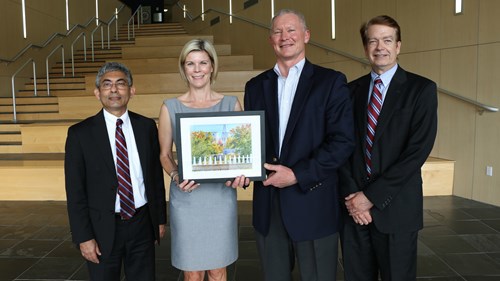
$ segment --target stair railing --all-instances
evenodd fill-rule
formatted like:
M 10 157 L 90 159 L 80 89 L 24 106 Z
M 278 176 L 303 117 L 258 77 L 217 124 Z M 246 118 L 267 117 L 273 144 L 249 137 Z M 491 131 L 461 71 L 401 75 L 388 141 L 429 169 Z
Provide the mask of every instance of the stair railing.
M 94 62 L 95 53 L 94 50 L 94 35 L 96 31 L 100 29 L 101 41 L 101 49 L 104 49 L 104 43 L 103 26 L 101 25 L 106 24 L 108 23 L 98 20 L 99 23 L 98 24 L 93 30 L 91 33 L 91 54 L 92 62 Z M 109 33 L 108 35 L 108 42 L 109 40 Z
M 207 9 L 197 16 L 191 15 L 186 7 L 178 1 L 176 5 L 186 16 L 190 21 L 194 21 L 201 17 L 201 15 L 211 12 L 219 13 L 220 14 L 230 16 L 237 19 L 265 29 L 270 29 L 270 27 L 261 23 L 232 14 L 217 9 L 211 8 Z M 452 92 L 448 90 L 438 87 L 438 92 L 442 93 L 467 103 L 475 106 L 480 115 L 484 112 L 498 112 L 499 108 L 476 101 Z M 360 58 L 348 53 L 332 48 L 310 40 L 308 44 L 312 45 L 325 50 L 350 59 L 365 65 L 369 65 L 369 63 L 366 59 Z
M 25 62 L 12 76 L 11 79 L 12 96 L 13 116 L 13 122 L 17 122 L 16 100 L 15 89 L 15 78 L 18 73 L 23 69 L 31 62 L 32 62 L 33 70 L 34 92 L 34 96 L 37 96 L 37 91 L 36 64 L 33 58 L 31 58 Z
M 79 34 L 72 43 L 71 46 L 71 57 L 72 73 L 72 77 L 75 77 L 74 64 L 74 45 L 79 39 L 83 37 L 83 47 L 84 57 L 84 61 L 87 61 L 86 48 L 86 37 L 85 32 L 83 32 Z M 63 63 L 64 65 L 64 62 Z
M 65 75 L 65 66 L 64 61 L 65 63 L 64 54 L 64 45 L 62 44 L 60 44 L 52 50 L 50 54 L 47 56 L 45 61 L 46 63 L 46 78 L 47 92 L 47 96 L 50 96 L 50 83 L 49 62 L 49 58 L 59 49 L 61 49 L 62 63 L 63 77 L 67 77 Z
M 140 23 L 142 22 L 143 18 L 142 5 L 139 5 L 139 6 L 136 10 L 131 16 L 128 21 L 127 25 L 127 29 L 128 39 L 129 41 L 131 39 L 130 32 L 130 25 L 132 25 L 132 38 L 135 38 L 135 18 L 137 15 L 137 29 L 141 28 L 140 27 Z

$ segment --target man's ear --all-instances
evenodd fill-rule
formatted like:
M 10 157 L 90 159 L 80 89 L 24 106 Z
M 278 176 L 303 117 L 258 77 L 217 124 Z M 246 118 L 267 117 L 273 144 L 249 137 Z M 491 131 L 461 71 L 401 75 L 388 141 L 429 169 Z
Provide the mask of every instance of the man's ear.
M 94 89 L 94 94 L 99 101 L 100 99 L 100 90 L 97 88 Z

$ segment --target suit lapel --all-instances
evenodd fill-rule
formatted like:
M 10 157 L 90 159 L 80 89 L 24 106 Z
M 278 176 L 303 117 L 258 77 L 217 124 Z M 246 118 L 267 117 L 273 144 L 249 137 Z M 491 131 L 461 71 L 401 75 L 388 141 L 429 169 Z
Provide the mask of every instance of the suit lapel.
M 263 81 L 263 94 L 265 101 L 266 106 L 264 107 L 268 109 L 266 112 L 266 117 L 268 120 L 267 124 L 271 127 L 266 131 L 271 133 L 273 141 L 274 146 L 274 150 L 278 156 L 279 148 L 279 118 L 278 97 L 277 80 L 277 76 L 272 69 L 268 71 L 268 79 Z
M 355 115 L 356 119 L 356 127 L 358 131 L 358 135 L 361 136 L 358 140 L 360 142 L 359 146 L 365 148 L 365 139 L 367 131 L 367 116 L 368 96 L 370 91 L 369 88 L 371 79 L 370 75 L 366 75 L 368 76 L 363 77 L 357 86 L 357 88 L 353 90 L 353 95 L 355 95 L 355 103 L 354 107 L 362 113 Z
M 313 78 L 312 80 L 314 70 L 313 65 L 306 60 L 298 83 L 291 109 L 285 134 L 283 140 L 282 148 L 282 152 L 286 151 L 287 144 L 289 141 L 296 125 L 300 117 L 308 96 L 312 87 L 313 83 Z
M 378 119 L 376 132 L 374 140 L 374 150 L 378 140 L 383 134 L 387 125 L 390 121 L 393 115 L 395 106 L 401 98 L 403 94 L 404 90 L 404 84 L 406 80 L 406 73 L 403 69 L 398 66 L 398 68 L 391 81 L 386 95 L 380 115 Z
M 91 129 L 91 136 L 95 141 L 96 144 L 98 144 L 96 149 L 99 149 L 100 154 L 103 155 L 103 160 L 105 164 L 110 170 L 114 174 L 116 175 L 116 170 L 114 161 L 107 129 L 102 109 L 98 114 L 94 116 L 94 124 Z
M 145 167 L 146 163 L 149 163 L 145 160 L 148 156 L 148 151 L 147 146 L 149 145 L 148 142 L 148 135 L 144 133 L 144 128 L 142 127 L 138 117 L 135 113 L 129 111 L 129 116 L 131 123 L 133 131 L 137 149 L 139 155 L 139 159 L 140 159 L 142 171 L 147 171 L 147 167 Z

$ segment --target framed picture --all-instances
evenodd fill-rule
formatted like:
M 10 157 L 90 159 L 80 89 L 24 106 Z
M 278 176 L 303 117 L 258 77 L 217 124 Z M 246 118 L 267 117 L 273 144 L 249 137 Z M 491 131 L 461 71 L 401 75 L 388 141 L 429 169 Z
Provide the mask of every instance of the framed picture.
M 185 179 L 194 180 L 198 182 L 222 182 L 233 179 L 237 176 L 243 175 L 251 180 L 265 180 L 265 170 L 263 166 L 265 159 L 265 144 L 264 111 L 243 111 L 239 112 L 217 112 L 195 113 L 176 113 L 176 140 L 179 171 L 179 176 L 181 181 Z

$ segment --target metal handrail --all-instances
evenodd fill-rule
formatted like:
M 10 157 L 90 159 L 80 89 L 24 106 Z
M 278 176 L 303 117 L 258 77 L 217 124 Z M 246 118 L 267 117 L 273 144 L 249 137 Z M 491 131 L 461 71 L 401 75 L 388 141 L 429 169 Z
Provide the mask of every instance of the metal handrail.
M 135 18 L 136 14 L 140 11 L 139 15 L 136 17 L 138 18 L 137 22 L 137 26 L 138 30 L 140 27 L 140 23 L 143 19 L 142 5 L 139 5 L 139 6 L 133 14 L 132 14 L 127 23 L 127 28 L 128 40 L 130 40 L 130 23 L 132 20 L 132 37 L 135 38 Z
M 108 24 L 99 20 L 97 21 L 99 22 L 98 24 L 91 33 L 91 52 L 92 62 L 94 62 L 94 34 L 100 27 L 101 33 L 101 49 L 104 49 L 104 42 L 103 29 L 102 24 Z M 108 40 L 109 42 L 109 38 L 108 36 Z
M 65 34 L 57 32 L 51 35 L 45 42 L 40 45 L 31 43 L 26 46 L 20 51 L 12 58 L 11 59 L 5 58 L 1 58 L 0 56 L 0 62 L 4 62 L 8 64 L 9 64 L 16 61 L 30 49 L 32 48 L 36 48 L 41 49 L 45 47 L 51 43 L 54 38 L 59 37 L 68 37 L 76 28 L 80 28 L 85 29 L 93 22 L 96 20 L 96 17 L 93 17 L 86 23 L 84 25 L 78 24 L 73 25 L 71 29 L 66 32 Z M 117 12 L 120 13 L 121 11 L 125 6 L 125 4 L 123 4 L 118 8 Z M 112 16 L 115 17 L 115 15 Z
M 83 32 L 79 34 L 72 43 L 71 46 L 71 57 L 72 73 L 72 77 L 75 77 L 74 64 L 74 45 L 77 41 L 79 39 L 83 36 L 83 45 L 84 57 L 84 61 L 87 61 L 86 50 L 86 37 L 85 32 Z M 63 63 L 64 65 L 64 62 Z
M 33 58 L 31 58 L 27 61 L 12 75 L 11 80 L 12 93 L 13 107 L 13 122 L 17 122 L 16 100 L 15 91 L 15 76 L 30 62 L 32 62 L 33 68 L 34 89 L 34 95 L 37 96 L 36 68 L 36 64 Z
M 63 77 L 65 77 L 64 52 L 64 46 L 62 43 L 55 48 L 53 50 L 47 57 L 46 60 L 46 78 L 47 92 L 47 96 L 50 96 L 50 92 L 49 69 L 49 59 L 60 47 L 61 49 L 62 61 Z
M 50 36 L 44 43 L 40 45 L 31 43 L 26 46 L 13 57 L 12 59 L 0 58 L 0 61 L 8 63 L 8 64 L 16 61 L 30 49 L 32 48 L 36 48 L 40 49 L 44 48 L 48 45 L 57 37 L 68 37 L 76 28 L 80 28 L 84 29 L 88 27 L 96 18 L 94 16 L 93 18 L 89 20 L 86 24 L 83 25 L 79 24 L 75 24 L 71 29 L 66 32 L 66 34 L 60 33 L 55 33 Z
M 251 24 L 270 30 L 270 27 L 261 23 L 232 14 L 216 9 L 212 8 L 207 9 L 199 15 L 194 17 L 190 14 L 188 10 L 184 8 L 184 5 L 180 4 L 180 0 L 175 4 L 180 8 L 190 21 L 194 21 L 201 17 L 201 15 L 206 14 L 213 11 L 214 12 L 232 17 Z M 436 87 L 438 91 L 452 97 L 473 105 L 477 108 L 481 115 L 484 111 L 491 112 L 498 112 L 499 108 L 489 105 L 484 104 L 480 102 L 467 98 L 440 87 Z M 360 58 L 350 54 L 327 46 L 316 42 L 311 39 L 308 44 L 312 45 L 325 50 L 332 52 L 336 54 L 350 59 L 365 65 L 370 65 L 367 59 Z

